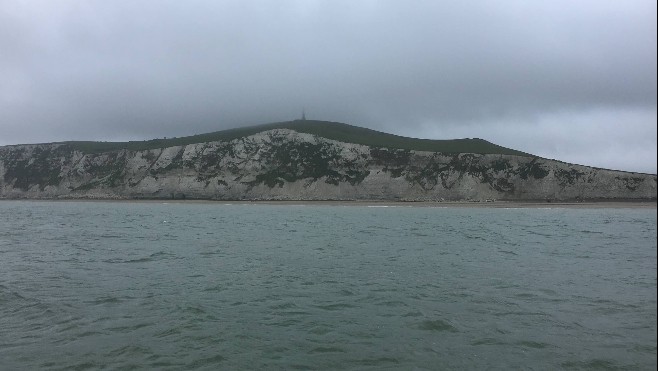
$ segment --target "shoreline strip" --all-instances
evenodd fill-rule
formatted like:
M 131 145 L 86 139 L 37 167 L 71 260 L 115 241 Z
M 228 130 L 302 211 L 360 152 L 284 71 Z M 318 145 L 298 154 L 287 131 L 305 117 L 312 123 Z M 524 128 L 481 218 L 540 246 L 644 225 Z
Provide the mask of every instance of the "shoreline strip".
M 200 200 L 190 199 L 186 200 L 174 199 L 170 200 L 166 199 L 0 199 L 0 201 L 41 202 L 61 202 L 138 203 L 185 204 L 248 205 L 282 205 L 299 206 L 303 205 L 324 206 L 354 206 L 377 207 L 414 207 L 461 208 L 632 208 L 657 209 L 657 201 L 596 201 L 574 202 L 500 201 L 487 202 L 453 201 L 434 202 L 430 201 L 409 201 L 345 200 Z

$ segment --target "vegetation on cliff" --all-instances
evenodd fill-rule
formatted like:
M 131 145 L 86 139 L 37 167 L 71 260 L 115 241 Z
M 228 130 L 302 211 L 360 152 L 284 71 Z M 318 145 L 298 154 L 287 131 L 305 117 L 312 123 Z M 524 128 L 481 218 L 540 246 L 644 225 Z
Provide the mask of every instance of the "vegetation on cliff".
M 448 153 L 505 154 L 523 156 L 531 156 L 530 154 L 496 145 L 485 140 L 476 138 L 470 139 L 435 140 L 410 138 L 381 132 L 342 123 L 310 120 L 295 120 L 226 130 L 197 135 L 176 138 L 156 139 L 144 141 L 112 142 L 73 141 L 64 143 L 84 153 L 98 153 L 126 149 L 136 151 L 218 141 L 228 141 L 256 134 L 263 131 L 278 129 L 288 129 L 342 142 L 360 144 L 375 147 Z

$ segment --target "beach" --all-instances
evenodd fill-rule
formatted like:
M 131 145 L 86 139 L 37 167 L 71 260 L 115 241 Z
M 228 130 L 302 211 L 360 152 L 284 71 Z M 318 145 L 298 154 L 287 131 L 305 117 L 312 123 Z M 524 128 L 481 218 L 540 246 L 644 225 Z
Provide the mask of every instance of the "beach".
M 299 206 L 306 205 L 323 206 L 351 206 L 374 207 L 419 207 L 462 208 L 630 208 L 657 209 L 657 201 L 637 201 L 633 200 L 605 201 L 585 201 L 581 202 L 563 201 L 468 201 L 400 201 L 378 200 L 226 200 L 204 199 L 126 199 L 120 198 L 114 199 L 90 198 L 22 199 L 0 199 L 0 201 L 27 201 L 66 202 L 124 202 L 147 203 L 190 203 L 245 205 L 253 204 L 264 205 L 284 205 Z

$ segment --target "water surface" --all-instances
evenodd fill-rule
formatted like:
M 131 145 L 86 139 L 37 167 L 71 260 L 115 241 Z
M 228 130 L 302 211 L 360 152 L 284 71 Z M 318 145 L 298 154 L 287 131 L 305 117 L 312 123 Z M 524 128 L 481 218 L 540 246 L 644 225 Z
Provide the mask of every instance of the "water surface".
M 520 209 L 257 205 L 78 202 L 30 202 L 4 201 L 0 203 L 0 363 L 7 369 L 90 369 L 109 368 L 204 369 L 511 369 L 656 369 L 656 209 Z

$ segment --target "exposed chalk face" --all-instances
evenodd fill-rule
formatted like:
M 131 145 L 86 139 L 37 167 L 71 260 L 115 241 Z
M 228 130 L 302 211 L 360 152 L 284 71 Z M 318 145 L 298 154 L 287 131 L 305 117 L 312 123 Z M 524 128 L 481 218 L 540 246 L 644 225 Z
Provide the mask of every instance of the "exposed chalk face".
M 23 145 L 0 147 L 0 198 L 184 198 L 272 200 L 546 200 L 628 199 L 643 200 L 656 200 L 656 175 L 607 170 L 538 158 L 508 155 L 452 154 L 370 147 L 351 143 L 344 143 L 286 129 L 275 129 L 229 141 L 210 142 L 139 151 L 122 150 L 97 154 L 84 154 L 64 144 Z

